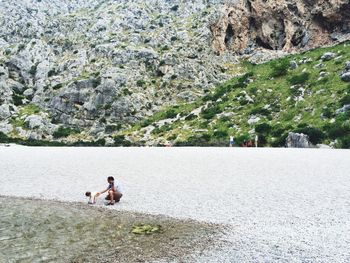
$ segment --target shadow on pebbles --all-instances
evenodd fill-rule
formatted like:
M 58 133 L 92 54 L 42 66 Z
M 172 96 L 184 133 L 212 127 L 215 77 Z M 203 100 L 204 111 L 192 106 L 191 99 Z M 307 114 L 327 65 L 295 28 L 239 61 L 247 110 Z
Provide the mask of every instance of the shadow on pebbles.
M 93 207 L 78 203 L 67 203 L 17 198 L 0 197 L 0 209 L 1 213 L 0 222 L 0 257 L 7 262 L 137 262 L 192 262 L 199 256 L 219 246 L 221 242 L 221 237 L 225 230 L 224 226 L 187 220 L 180 220 L 168 217 L 105 209 L 100 207 Z

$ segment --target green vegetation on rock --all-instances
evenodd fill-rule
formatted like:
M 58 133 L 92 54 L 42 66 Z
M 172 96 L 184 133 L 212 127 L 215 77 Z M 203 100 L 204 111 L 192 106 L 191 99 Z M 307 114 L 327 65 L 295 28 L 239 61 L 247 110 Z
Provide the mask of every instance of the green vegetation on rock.
M 67 137 L 71 135 L 80 133 L 80 131 L 79 130 L 66 127 L 64 127 L 60 126 L 53 134 L 53 137 L 57 139 L 58 138 Z
M 132 228 L 131 233 L 141 235 L 139 234 L 149 235 L 157 233 L 161 233 L 162 231 L 162 227 L 159 225 L 140 224 L 139 224 L 138 225 L 134 225 Z
M 128 135 L 135 141 L 142 140 L 145 128 L 156 127 L 151 133 L 151 140 L 167 142 L 170 137 L 175 145 L 202 146 L 216 146 L 227 145 L 229 135 L 235 136 L 237 143 L 254 138 L 255 134 L 259 136 L 260 146 L 284 147 L 286 138 L 289 132 L 303 133 L 308 135 L 312 144 L 332 144 L 336 147 L 349 148 L 350 136 L 350 111 L 337 112 L 337 110 L 350 103 L 350 84 L 342 80 L 339 75 L 344 71 L 345 62 L 350 60 L 350 43 L 346 42 L 333 47 L 315 49 L 300 54 L 290 55 L 277 60 L 258 65 L 245 62 L 240 63 L 246 72 L 243 76 L 236 77 L 217 87 L 192 103 L 175 105 L 160 111 L 141 123 L 136 125 L 128 132 L 121 132 Z M 333 59 L 325 60 L 320 59 L 327 51 L 336 54 Z M 297 63 L 296 67 L 291 67 L 291 62 Z M 172 119 L 167 124 L 166 119 Z

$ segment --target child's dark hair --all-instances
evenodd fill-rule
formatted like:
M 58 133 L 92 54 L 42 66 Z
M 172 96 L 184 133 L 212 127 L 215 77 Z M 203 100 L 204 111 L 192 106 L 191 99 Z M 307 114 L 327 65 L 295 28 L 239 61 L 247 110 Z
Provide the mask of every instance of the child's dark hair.
M 110 176 L 106 179 L 109 181 L 114 181 L 114 177 Z
M 91 191 L 90 193 L 89 191 L 84 194 L 88 197 L 92 196 L 91 195 Z

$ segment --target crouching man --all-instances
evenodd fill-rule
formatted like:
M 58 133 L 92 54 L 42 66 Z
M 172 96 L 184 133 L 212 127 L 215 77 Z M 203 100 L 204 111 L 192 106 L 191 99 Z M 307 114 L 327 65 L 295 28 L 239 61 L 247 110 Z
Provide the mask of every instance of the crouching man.
M 117 202 L 119 202 L 122 196 L 123 196 L 120 185 L 115 183 L 114 177 L 111 176 L 107 178 L 107 180 L 109 185 L 108 186 L 106 190 L 99 192 L 102 194 L 106 192 L 108 193 L 105 199 L 110 201 L 106 204 L 109 205 L 113 205 Z

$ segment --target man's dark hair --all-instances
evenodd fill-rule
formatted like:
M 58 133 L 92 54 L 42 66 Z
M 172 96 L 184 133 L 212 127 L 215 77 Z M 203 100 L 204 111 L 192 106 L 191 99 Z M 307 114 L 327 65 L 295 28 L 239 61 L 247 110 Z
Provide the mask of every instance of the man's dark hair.
M 109 180 L 114 181 L 114 177 L 110 176 L 106 179 Z
M 87 192 L 84 194 L 88 197 L 90 197 L 91 196 L 91 192 Z

